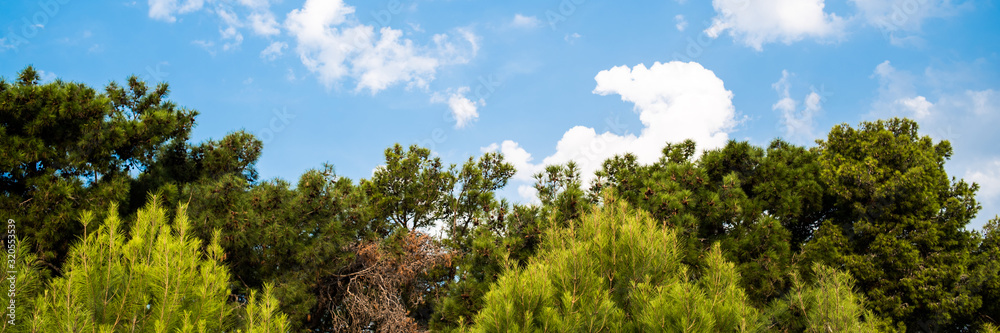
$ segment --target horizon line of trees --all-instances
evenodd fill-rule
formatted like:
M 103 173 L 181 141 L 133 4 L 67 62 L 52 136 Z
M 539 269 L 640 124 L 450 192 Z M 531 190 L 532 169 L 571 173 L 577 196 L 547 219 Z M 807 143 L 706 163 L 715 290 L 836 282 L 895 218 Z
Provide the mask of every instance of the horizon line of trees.
M 981 208 L 975 197 L 979 185 L 950 177 L 943 167 L 952 154 L 951 143 L 920 135 L 916 122 L 899 118 L 836 126 L 811 149 L 775 139 L 766 148 L 735 140 L 697 156 L 694 141 L 667 143 L 658 162 L 641 165 L 631 153 L 610 157 L 587 185 L 575 163 L 548 166 L 534 177 L 540 205 L 515 204 L 496 196 L 517 170 L 496 151 L 449 166 L 423 147 L 394 145 L 385 150 L 385 165 L 367 179 L 353 180 L 337 175 L 332 164 L 305 172 L 295 184 L 281 179 L 260 180 L 255 166 L 264 144 L 251 134 L 238 130 L 220 139 L 190 142 L 197 112 L 170 102 L 166 82 L 152 87 L 134 76 L 98 91 L 83 84 L 61 81 L 42 84 L 30 65 L 12 83 L 0 77 L 0 217 L 17 221 L 17 324 L 0 323 L 2 332 L 236 331 L 257 332 L 576 331 L 995 332 L 1000 315 L 1000 217 L 990 220 L 981 231 L 965 229 Z M 435 225 L 444 232 L 439 239 L 426 234 Z

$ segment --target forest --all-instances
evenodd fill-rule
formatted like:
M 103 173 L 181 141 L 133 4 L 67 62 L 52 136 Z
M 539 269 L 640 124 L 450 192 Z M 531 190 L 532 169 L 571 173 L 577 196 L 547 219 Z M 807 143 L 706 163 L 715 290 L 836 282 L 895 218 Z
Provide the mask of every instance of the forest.
M 427 148 L 397 144 L 384 150 L 384 164 L 367 179 L 339 177 L 333 165 L 320 165 L 295 180 L 261 179 L 254 166 L 264 148 L 260 138 L 238 129 L 219 139 L 194 142 L 190 139 L 199 112 L 170 101 L 167 83 L 151 85 L 134 76 L 100 89 L 58 79 L 45 84 L 30 65 L 11 79 L 0 79 L 0 216 L 8 227 L 1 241 L 8 263 L 2 273 L 4 301 L 3 332 L 906 332 L 996 332 L 1000 311 L 1000 222 L 995 216 L 980 231 L 967 227 L 982 207 L 976 200 L 978 185 L 947 175 L 945 165 L 952 155 L 951 144 L 922 135 L 915 121 L 897 118 L 834 126 L 814 147 L 797 146 L 777 138 L 764 147 L 731 140 L 723 148 L 700 151 L 693 141 L 665 142 L 659 162 L 641 165 L 631 153 L 606 160 L 592 182 L 585 183 L 577 164 L 549 165 L 534 178 L 540 204 L 512 203 L 498 195 L 517 170 L 498 152 L 489 152 L 449 166 Z

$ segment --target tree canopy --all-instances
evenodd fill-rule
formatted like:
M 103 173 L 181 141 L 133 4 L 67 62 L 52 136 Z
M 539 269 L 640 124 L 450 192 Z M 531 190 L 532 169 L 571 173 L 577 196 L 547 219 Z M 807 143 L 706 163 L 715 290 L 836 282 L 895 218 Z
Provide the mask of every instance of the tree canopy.
M 86 85 L 58 80 L 43 85 L 30 65 L 11 82 L 0 78 L 0 217 L 17 221 L 17 239 L 0 238 L 15 268 L 0 275 L 16 282 L 17 324 L 2 323 L 5 332 L 185 331 L 310 332 L 489 331 L 576 331 L 995 332 L 1000 315 L 1000 218 L 993 218 L 981 231 L 967 228 L 979 212 L 978 185 L 948 176 L 944 167 L 953 153 L 950 143 L 921 135 L 917 122 L 898 118 L 837 125 L 811 148 L 776 139 L 765 147 L 732 140 L 720 148 L 700 150 L 694 141 L 665 142 L 660 160 L 645 165 L 628 153 L 605 160 L 589 184 L 576 163 L 546 166 L 534 176 L 538 204 L 513 203 L 498 194 L 518 171 L 500 153 L 490 152 L 450 165 L 427 148 L 397 144 L 384 150 L 384 163 L 367 179 L 348 179 L 327 163 L 305 172 L 297 180 L 263 179 L 256 169 L 264 142 L 240 129 L 219 138 L 196 142 L 189 139 L 198 112 L 175 105 L 164 82 L 153 87 L 133 76 L 98 91 Z

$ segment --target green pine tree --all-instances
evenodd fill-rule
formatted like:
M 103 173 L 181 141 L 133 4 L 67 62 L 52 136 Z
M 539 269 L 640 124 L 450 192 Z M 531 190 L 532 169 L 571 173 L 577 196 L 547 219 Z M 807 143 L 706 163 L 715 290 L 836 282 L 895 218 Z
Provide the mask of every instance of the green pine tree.
M 758 311 L 751 306 L 739 283 L 739 275 L 733 264 L 724 260 L 719 246 L 714 246 L 705 259 L 707 269 L 699 275 L 682 262 L 677 233 L 670 228 L 663 228 L 647 214 L 627 207 L 625 202 L 609 196 L 603 198 L 604 206 L 582 216 L 579 221 L 571 220 L 566 228 L 551 228 L 538 255 L 523 269 L 514 269 L 504 274 L 485 297 L 483 310 L 475 317 L 474 332 L 536 331 L 574 332 L 578 331 L 635 332 L 660 331 L 704 332 L 731 331 L 753 331 L 761 324 Z
M 224 252 L 218 244 L 218 232 L 204 254 L 198 240 L 192 236 L 185 208 L 181 206 L 172 222 L 154 196 L 146 207 L 139 211 L 128 237 L 121 231 L 123 222 L 113 206 L 102 224 L 94 225 L 94 214 L 86 211 L 81 218 L 84 228 L 98 229 L 72 246 L 63 275 L 52 280 L 44 293 L 36 298 L 31 321 L 17 328 L 27 332 L 216 332 L 234 329 L 238 319 L 230 302 L 230 274 L 221 262 Z M 263 298 L 252 297 L 246 315 L 248 331 L 260 331 L 260 325 L 288 331 L 284 316 L 273 312 L 275 302 L 268 287 Z

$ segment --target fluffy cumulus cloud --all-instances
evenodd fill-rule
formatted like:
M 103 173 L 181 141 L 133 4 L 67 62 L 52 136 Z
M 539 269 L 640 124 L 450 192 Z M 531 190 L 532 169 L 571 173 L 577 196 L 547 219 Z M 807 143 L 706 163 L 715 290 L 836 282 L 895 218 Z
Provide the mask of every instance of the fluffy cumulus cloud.
M 468 62 L 478 48 L 474 35 L 467 31 L 460 31 L 457 39 L 444 34 L 435 35 L 434 46 L 421 47 L 402 36 L 402 31 L 387 27 L 377 28 L 359 23 L 353 18 L 354 8 L 339 0 L 307 0 L 303 7 L 288 13 L 284 26 L 297 42 L 296 50 L 303 64 L 311 71 L 317 74 L 321 82 L 330 87 L 347 76 L 357 80 L 356 92 L 367 89 L 373 94 L 397 83 L 426 88 L 429 81 L 433 80 L 437 69 L 443 64 Z
M 945 166 L 950 175 L 980 184 L 981 189 L 977 197 L 985 208 L 973 223 L 973 227 L 981 226 L 988 219 L 1000 214 L 1000 156 L 995 145 L 1000 136 L 993 127 L 981 125 L 1000 123 L 1000 97 L 995 89 L 972 89 L 960 88 L 966 85 L 973 85 L 982 70 L 975 67 L 955 70 L 943 70 L 928 68 L 918 74 L 895 68 L 890 62 L 886 61 L 875 67 L 873 77 L 879 81 L 879 87 L 868 118 L 906 117 L 917 121 L 922 134 L 928 135 L 937 140 L 949 140 L 953 146 L 954 156 Z
M 824 11 L 825 5 L 824 0 L 761 0 L 757 1 L 741 0 L 712 0 L 716 13 L 712 25 L 704 32 L 715 39 L 726 31 L 735 39 L 760 51 L 765 43 L 782 42 L 787 44 L 809 37 L 825 40 L 833 40 L 842 37 L 845 21 L 836 15 Z
M 446 94 L 439 93 L 432 95 L 431 102 L 447 104 L 451 112 L 451 117 L 456 121 L 455 128 L 463 128 L 477 119 L 479 115 L 478 108 L 485 105 L 485 100 L 474 101 L 465 96 L 470 92 L 470 87 L 461 87 L 450 91 Z
M 624 126 L 616 126 L 600 133 L 594 128 L 579 126 L 569 129 L 556 144 L 556 152 L 536 163 L 533 156 L 513 141 L 507 141 L 484 148 L 484 150 L 499 150 L 519 171 L 514 177 L 515 181 L 528 182 L 533 174 L 541 170 L 544 165 L 561 164 L 571 161 L 578 163 L 585 182 L 589 182 L 593 178 L 593 174 L 607 158 L 626 153 L 634 153 L 641 163 L 652 163 L 658 160 L 666 143 L 692 139 L 696 141 L 700 150 L 722 147 L 729 138 L 728 134 L 737 124 L 735 110 L 732 103 L 732 93 L 725 89 L 723 82 L 711 71 L 694 62 L 656 63 L 648 68 L 641 64 L 631 68 L 624 66 L 615 67 L 598 73 L 595 78 L 597 85 L 593 93 L 600 95 L 619 95 L 623 101 L 632 103 L 643 126 L 638 133 L 632 133 Z M 528 190 L 518 189 L 521 194 L 531 194 Z
M 773 110 L 780 111 L 782 115 L 782 123 L 784 126 L 784 134 L 785 138 L 791 141 L 799 143 L 806 143 L 816 138 L 815 129 L 815 117 L 822 110 L 821 105 L 821 97 L 817 92 L 813 91 L 806 95 L 804 99 L 803 108 L 799 109 L 799 101 L 793 99 L 790 92 L 792 84 L 790 78 L 793 75 L 786 71 L 782 71 L 782 78 L 771 86 L 778 92 L 780 100 L 772 106 Z

